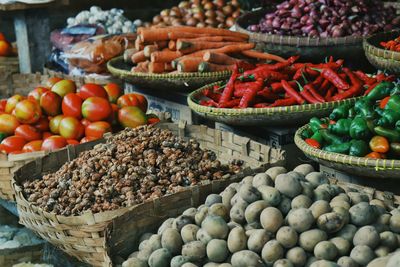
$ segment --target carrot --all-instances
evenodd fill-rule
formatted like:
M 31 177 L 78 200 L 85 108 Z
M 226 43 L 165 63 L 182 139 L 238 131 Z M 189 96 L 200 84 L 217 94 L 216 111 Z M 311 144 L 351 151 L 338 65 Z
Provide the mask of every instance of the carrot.
M 167 33 L 170 40 L 176 40 L 182 38 L 192 38 L 205 37 L 209 35 L 205 34 L 199 34 L 183 32 L 173 32 L 175 31 Z
M 236 44 L 228 45 L 221 48 L 216 49 L 211 52 L 230 54 L 231 53 L 237 53 L 241 52 L 245 50 L 249 50 L 254 48 L 256 44 L 252 43 L 238 43 Z
M 205 62 L 201 62 L 198 68 L 199 73 L 200 72 L 213 72 L 217 71 L 234 70 L 235 64 L 231 65 L 222 65 Z
M 136 53 L 137 52 L 139 51 L 134 48 L 130 48 L 130 49 L 125 50 L 123 56 L 125 62 L 131 62 L 131 59 L 132 55 Z
M 160 41 L 153 43 L 158 47 L 159 51 L 160 49 L 164 49 L 164 48 L 168 47 L 168 41 Z
M 142 42 L 141 41 L 139 37 L 135 40 L 135 48 L 139 51 L 144 49 L 144 43 Z
M 165 63 L 170 62 L 177 58 L 181 57 L 183 55 L 179 52 L 175 51 L 156 51 L 151 54 L 151 62 Z
M 139 37 L 142 43 L 143 42 L 149 42 L 164 41 L 169 40 L 167 28 L 151 28 L 147 29 L 143 29 L 140 34 Z
M 165 63 L 150 62 L 149 67 L 149 72 L 152 73 L 163 73 L 165 70 Z
M 267 53 L 265 53 L 253 50 L 243 50 L 241 53 L 246 56 L 253 58 L 268 60 L 272 60 L 280 62 L 284 62 L 287 61 L 283 58 L 279 56 Z
M 218 53 L 207 51 L 203 56 L 203 60 L 206 62 L 217 64 L 229 64 L 227 65 L 235 64 L 241 62 L 241 60 L 234 58 L 222 53 Z
M 168 44 L 168 48 L 173 51 L 177 50 L 176 49 L 176 41 L 174 40 L 170 40 Z
M 156 51 L 158 51 L 158 47 L 155 45 L 148 45 L 146 46 L 145 46 L 143 50 L 144 52 L 145 57 L 150 58 L 151 54 Z
M 241 38 L 229 36 L 200 36 L 202 37 L 190 38 L 179 38 L 178 41 L 180 40 L 183 41 L 196 41 L 215 42 L 242 42 L 247 41 Z
M 144 51 L 140 51 L 136 53 L 131 56 L 132 63 L 137 64 L 141 62 L 147 61 L 146 60 L 146 58 L 144 54 Z
M 141 62 L 136 66 L 131 69 L 132 72 L 148 72 L 148 69 L 149 61 L 144 61 L 146 62 Z
M 169 72 L 174 70 L 176 68 L 173 68 L 172 63 L 165 63 L 164 68 L 166 72 Z
M 202 50 L 211 49 L 221 48 L 228 45 L 234 45 L 239 44 L 241 43 L 229 42 L 213 42 L 195 41 L 187 42 L 178 40 L 176 44 L 176 49 L 181 52 L 185 54 L 191 53 Z
M 177 66 L 177 70 L 180 72 L 197 72 L 199 67 L 199 64 L 203 62 L 203 59 L 198 57 L 189 57 L 179 61 Z

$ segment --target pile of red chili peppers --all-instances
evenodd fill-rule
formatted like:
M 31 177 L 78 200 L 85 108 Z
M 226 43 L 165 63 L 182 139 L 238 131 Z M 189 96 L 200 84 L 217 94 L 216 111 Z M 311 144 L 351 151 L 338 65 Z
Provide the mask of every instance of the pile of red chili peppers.
M 391 51 L 400 52 L 400 37 L 398 37 L 393 40 L 392 40 L 385 42 L 380 42 L 380 45 L 386 49 Z
M 383 74 L 371 77 L 360 71 L 353 71 L 343 66 L 344 61 L 340 60 L 334 61 L 332 57 L 329 58 L 328 62 L 319 64 L 303 63 L 296 63 L 299 57 L 295 56 L 289 58 L 284 62 L 273 64 L 259 64 L 252 69 L 248 69 L 243 72 L 239 72 L 239 67 L 236 67 L 228 82 L 222 86 L 217 86 L 203 91 L 204 96 L 208 98 L 200 101 L 200 105 L 221 108 L 246 108 L 250 107 L 261 108 L 296 105 L 321 103 L 341 100 L 366 94 L 382 81 L 387 80 L 393 80 L 393 77 L 389 77 Z

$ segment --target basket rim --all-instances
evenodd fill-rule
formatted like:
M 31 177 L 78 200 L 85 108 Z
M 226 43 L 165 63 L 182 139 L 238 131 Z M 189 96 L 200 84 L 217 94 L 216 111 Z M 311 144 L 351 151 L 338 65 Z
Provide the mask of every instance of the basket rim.
M 381 38 L 387 36 L 387 35 L 396 34 L 400 36 L 400 29 L 396 29 L 398 30 L 394 30 L 383 32 L 377 33 L 368 37 L 363 40 L 363 45 L 365 52 L 367 55 L 371 55 L 381 59 L 391 60 L 396 61 L 400 61 L 400 52 L 392 51 L 376 46 L 373 44 L 371 42 L 373 38 Z
M 222 83 L 222 81 L 218 81 L 204 86 L 192 92 L 188 95 L 187 100 L 189 107 L 194 111 L 200 113 L 204 113 L 208 115 L 212 115 L 216 116 L 220 115 L 229 116 L 244 116 L 263 115 L 267 115 L 284 114 L 289 112 L 294 113 L 300 113 L 310 111 L 320 110 L 353 101 L 354 101 L 363 97 L 350 98 L 343 100 L 327 102 L 323 103 L 311 104 L 297 105 L 281 107 L 265 108 L 249 108 L 241 109 L 219 108 L 202 106 L 195 101 L 198 96 L 205 90 L 215 85 L 218 85 Z
M 294 140 L 296 145 L 304 154 L 323 160 L 335 163 L 358 167 L 372 168 L 377 171 L 392 170 L 400 170 L 400 160 L 389 159 L 375 159 L 363 157 L 350 156 L 348 155 L 331 152 L 324 151 L 310 146 L 302 139 L 301 135 L 305 130 L 310 128 L 309 124 L 306 124 L 298 129 L 295 134 Z

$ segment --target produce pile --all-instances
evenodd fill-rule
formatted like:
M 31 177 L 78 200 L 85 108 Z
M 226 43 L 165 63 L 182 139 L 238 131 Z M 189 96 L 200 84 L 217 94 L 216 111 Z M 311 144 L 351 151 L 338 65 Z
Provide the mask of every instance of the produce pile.
M 235 0 L 230 1 L 226 0 L 206 0 L 202 1 L 194 0 L 180 2 L 178 6 L 163 10 L 161 13 L 153 18 L 153 26 L 183 26 L 208 27 L 229 28 L 233 26 L 237 18 L 240 16 L 241 12 L 239 1 Z
M 400 231 L 400 211 L 387 206 L 382 200 L 371 199 L 363 192 L 347 192 L 339 186 L 330 183 L 323 173 L 315 172 L 310 164 L 297 166 L 291 173 L 282 167 L 273 167 L 265 172 L 244 178 L 241 183 L 232 183 L 220 194 L 209 195 L 204 204 L 197 208 L 190 208 L 177 218 L 171 218 L 164 221 L 156 234 L 147 233 L 142 236 L 139 251 L 132 253 L 122 267 L 166 267 L 227 266 L 240 267 L 251 266 L 258 267 L 265 266 L 284 267 L 303 266 L 320 267 L 324 266 L 336 267 L 367 266 L 383 266 L 388 261 L 388 267 L 398 266 L 399 252 L 389 260 L 386 256 L 399 247 L 398 235 Z
M 400 36 L 392 40 L 390 40 L 386 42 L 380 42 L 380 45 L 386 49 L 391 51 L 400 52 Z
M 384 7 L 383 1 L 377 0 L 336 0 L 332 1 L 324 0 L 289 0 L 277 5 L 274 12 L 265 14 L 258 24 L 248 26 L 249 31 L 282 35 L 316 37 L 341 37 L 354 35 L 355 36 L 367 36 L 374 33 L 384 31 L 388 31 L 400 26 L 400 18 L 393 7 Z
M 223 29 L 205 28 L 201 28 L 182 26 L 180 27 L 150 28 L 142 28 L 138 29 L 138 36 L 135 43 L 135 49 L 131 49 L 127 50 L 124 56 L 126 61 L 130 62 L 136 65 L 132 68 L 132 72 L 167 73 L 194 72 L 210 72 L 228 70 L 233 70 L 236 63 L 244 67 L 249 66 L 248 60 L 253 59 L 284 61 L 280 57 L 252 50 L 256 46 L 252 43 L 248 43 L 249 35 Z
M 364 157 L 381 159 L 383 158 L 400 159 L 400 85 L 386 81 L 379 84 L 362 99 L 357 101 L 354 105 L 345 104 L 338 107 L 333 110 L 328 119 L 324 119 L 312 118 L 309 124 L 311 128 L 303 133 L 306 143 L 316 148 L 322 149 L 326 151 L 360 157 Z
M 43 240 L 37 238 L 35 234 L 30 230 L 26 228 L 21 228 L 13 227 L 5 225 L 1 225 L 0 228 L 0 250 L 9 249 L 14 249 L 26 246 L 30 246 L 37 245 L 43 243 Z
M 259 64 L 254 68 L 240 73 L 236 67 L 231 77 L 226 84 L 202 91 L 205 99 L 201 99 L 199 105 L 222 108 L 246 108 L 250 107 L 261 108 L 321 103 L 341 100 L 362 95 L 366 90 L 370 90 L 382 81 L 393 78 L 381 74 L 373 78 L 368 76 L 363 71 L 353 71 L 343 66 L 344 60 L 333 61 L 332 56 L 327 63 L 314 64 L 310 63 L 294 63 L 299 57 L 291 57 L 285 61 L 274 64 Z
M 16 54 L 16 51 L 12 51 L 14 50 L 12 46 L 8 40 L 6 38 L 3 33 L 0 32 L 0 57 L 4 57 L 11 56 Z
M 185 141 L 173 135 L 171 131 L 147 126 L 143 126 L 133 129 L 127 128 L 119 133 L 107 139 L 106 143 L 97 145 L 91 150 L 83 152 L 75 159 L 64 164 L 57 172 L 44 175 L 42 179 L 23 182 L 23 189 L 25 196 L 29 202 L 42 208 L 46 211 L 66 216 L 79 215 L 89 210 L 95 213 L 131 206 L 155 199 L 165 195 L 181 191 L 185 187 L 198 184 L 204 181 L 223 179 L 229 178 L 231 174 L 237 173 L 241 169 L 242 161 L 235 160 L 226 165 L 221 164 L 214 152 L 200 149 L 199 143 L 193 139 Z
M 154 123 L 159 120 L 152 115 L 146 115 L 147 107 L 147 101 L 144 96 L 137 94 L 130 94 L 121 96 L 121 90 L 117 84 L 108 84 L 103 87 L 95 84 L 86 84 L 77 90 L 76 85 L 73 81 L 59 78 L 50 78 L 46 87 L 38 87 L 29 93 L 27 97 L 17 94 L 9 98 L 0 101 L 0 151 L 9 154 L 16 154 L 43 150 L 48 151 L 55 150 L 69 145 L 74 145 L 101 138 L 104 133 L 118 130 L 122 127 L 135 127 L 149 123 Z

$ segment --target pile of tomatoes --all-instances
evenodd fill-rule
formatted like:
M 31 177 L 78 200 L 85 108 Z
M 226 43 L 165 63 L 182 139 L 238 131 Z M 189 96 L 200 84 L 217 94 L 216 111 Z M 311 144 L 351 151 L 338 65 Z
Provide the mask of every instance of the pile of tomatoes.
M 0 55 L 1 57 L 5 57 L 13 55 L 13 49 L 10 43 L 8 42 L 3 33 L 0 32 Z
M 159 122 L 158 118 L 153 115 L 146 115 L 147 107 L 147 101 L 144 96 L 137 94 L 131 94 L 123 95 L 119 86 L 111 83 L 104 86 L 93 84 L 86 84 L 78 89 L 73 81 L 54 77 L 49 79 L 46 87 L 38 87 L 29 93 L 27 97 L 17 94 L 7 99 L 0 100 L 0 140 L 2 139 L 0 146 L 0 151 L 9 154 L 15 154 L 39 151 L 52 151 L 69 145 L 74 145 L 98 139 L 108 132 L 113 132 L 125 127 L 132 127 Z

